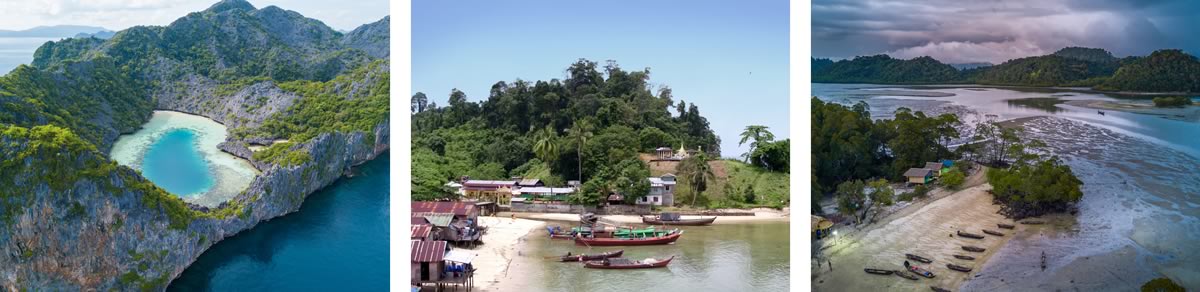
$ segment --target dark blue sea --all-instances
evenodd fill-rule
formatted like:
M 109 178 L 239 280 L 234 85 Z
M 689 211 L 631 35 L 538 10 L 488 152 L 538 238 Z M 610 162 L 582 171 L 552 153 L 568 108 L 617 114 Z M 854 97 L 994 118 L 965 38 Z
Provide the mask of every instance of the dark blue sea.
M 297 212 L 273 219 L 218 243 L 204 253 L 167 287 L 169 291 L 387 291 L 389 286 L 389 153 L 383 153 L 376 159 L 360 166 L 355 177 L 341 179 L 330 186 L 309 196 Z

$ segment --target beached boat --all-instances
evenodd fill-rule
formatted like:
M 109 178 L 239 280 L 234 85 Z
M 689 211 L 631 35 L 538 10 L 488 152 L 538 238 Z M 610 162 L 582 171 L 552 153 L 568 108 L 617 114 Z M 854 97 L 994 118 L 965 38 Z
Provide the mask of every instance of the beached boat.
M 981 230 L 986 234 L 997 236 L 1004 236 L 1004 234 L 1000 232 L 986 229 Z
M 865 268 L 864 270 L 866 273 L 882 275 L 890 275 L 894 272 L 891 270 L 876 269 L 870 268 Z
M 983 252 L 986 250 L 983 248 L 972 246 L 962 246 L 962 249 L 967 251 L 976 252 Z
M 907 259 L 913 260 L 916 261 L 923 263 L 931 263 L 932 261 L 933 260 L 924 257 L 912 254 L 905 254 Z
M 599 260 L 621 256 L 623 254 L 623 250 L 617 250 L 599 254 L 589 255 L 585 254 L 573 255 L 567 255 L 560 257 L 560 262 L 577 262 Z
M 580 236 L 575 238 L 575 244 L 583 246 L 626 246 L 649 245 L 656 245 L 669 244 L 675 242 L 682 234 L 683 230 L 673 230 L 662 236 L 631 238 L 624 238 L 584 237 Z
M 676 213 L 662 213 L 656 216 L 642 216 L 641 218 L 643 223 L 654 225 L 667 225 L 690 226 L 699 226 L 712 224 L 717 217 L 716 216 L 705 218 L 697 218 L 685 219 Z
M 633 261 L 623 258 L 610 258 L 597 261 L 589 261 L 584 263 L 585 268 L 606 269 L 633 269 L 656 268 L 665 267 L 673 260 L 674 256 L 666 259 L 648 259 L 640 261 Z
M 904 265 L 909 271 L 918 275 L 923 276 L 927 278 L 933 278 L 936 276 L 931 272 L 914 265 L 910 265 L 910 263 L 906 261 L 905 261 Z
M 973 269 L 967 267 L 953 264 L 947 264 L 947 267 L 952 270 L 963 272 L 969 272 Z
M 1021 222 L 1022 224 L 1033 225 L 1038 225 L 1046 223 L 1044 221 L 1034 220 L 1027 220 Z
M 967 260 L 975 260 L 975 258 L 970 256 L 962 255 L 954 255 L 952 256 L 958 259 Z
M 934 291 L 939 292 L 951 292 L 950 290 L 935 286 L 931 286 L 930 288 Z
M 894 275 L 911 280 L 918 280 L 917 276 L 915 276 L 910 273 L 904 271 L 896 270 L 898 271 L 894 271 Z
M 957 231 L 957 235 L 961 237 L 971 238 L 976 239 L 982 239 L 985 237 L 984 236 L 976 234 L 959 231 Z
M 1015 225 L 1008 224 L 1004 224 L 1000 223 L 1002 224 L 997 224 L 998 227 L 1004 229 L 1014 229 L 1015 227 Z

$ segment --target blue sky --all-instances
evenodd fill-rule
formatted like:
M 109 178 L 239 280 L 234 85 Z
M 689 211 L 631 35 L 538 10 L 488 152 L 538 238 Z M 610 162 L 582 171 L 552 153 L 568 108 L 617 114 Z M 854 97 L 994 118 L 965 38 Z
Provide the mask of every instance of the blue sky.
M 779 0 L 742 2 L 712 1 L 536 1 L 414 1 L 412 29 L 413 92 L 423 92 L 440 105 L 446 105 L 452 87 L 464 91 L 472 102 L 485 99 L 490 86 L 498 81 L 566 79 L 565 69 L 580 57 L 603 63 L 607 60 L 616 60 L 624 70 L 636 70 L 650 66 L 652 84 L 670 86 L 676 99 L 696 104 L 721 139 L 723 157 L 739 156 L 748 146 L 737 147 L 738 135 L 745 126 L 753 124 L 767 125 L 779 140 L 788 138 L 788 25 L 788 2 Z

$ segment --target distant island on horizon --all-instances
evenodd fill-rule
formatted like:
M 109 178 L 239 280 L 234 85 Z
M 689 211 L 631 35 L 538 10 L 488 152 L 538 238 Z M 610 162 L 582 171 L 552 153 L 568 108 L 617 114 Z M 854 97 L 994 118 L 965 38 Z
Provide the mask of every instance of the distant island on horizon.
M 824 58 L 812 58 L 812 83 L 859 83 L 916 85 L 927 84 L 967 84 L 1042 87 L 1085 87 L 1100 91 L 1117 92 L 1145 92 L 1179 94 L 1200 93 L 1200 61 L 1194 56 L 1177 49 L 1164 49 L 1156 51 L 1147 56 L 1132 56 L 1117 58 L 1105 49 L 1077 47 L 1067 47 L 1048 55 L 1027 57 L 1009 60 L 996 66 L 984 63 L 960 64 L 947 64 L 928 56 L 924 56 L 911 59 L 897 59 L 885 54 L 870 56 L 860 56 L 850 59 L 835 61 Z

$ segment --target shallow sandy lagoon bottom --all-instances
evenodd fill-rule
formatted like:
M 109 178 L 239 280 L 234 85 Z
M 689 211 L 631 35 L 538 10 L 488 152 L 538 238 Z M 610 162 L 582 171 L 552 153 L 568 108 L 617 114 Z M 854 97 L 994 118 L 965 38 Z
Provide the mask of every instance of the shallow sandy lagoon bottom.
M 132 168 L 141 172 L 153 182 L 162 186 L 166 184 L 175 185 L 180 180 L 205 180 L 203 176 L 192 178 L 184 178 L 169 176 L 161 176 L 156 167 L 146 167 L 147 158 L 154 146 L 170 133 L 179 133 L 181 129 L 194 134 L 194 151 L 199 154 L 200 163 L 189 164 L 195 167 L 207 168 L 202 170 L 212 181 L 211 185 L 187 189 L 196 192 L 184 193 L 174 193 L 188 202 L 210 207 L 214 207 L 230 199 L 247 188 L 259 171 L 252 166 L 248 161 L 219 150 L 216 146 L 225 140 L 228 136 L 226 127 L 210 119 L 200 116 L 168 111 L 155 111 L 151 119 L 138 132 L 118 137 L 109 156 L 118 163 Z M 186 153 L 180 153 L 179 159 L 188 159 Z M 164 156 L 161 152 L 154 156 Z M 156 164 L 162 162 L 150 160 Z M 148 171 L 156 173 L 144 173 Z

